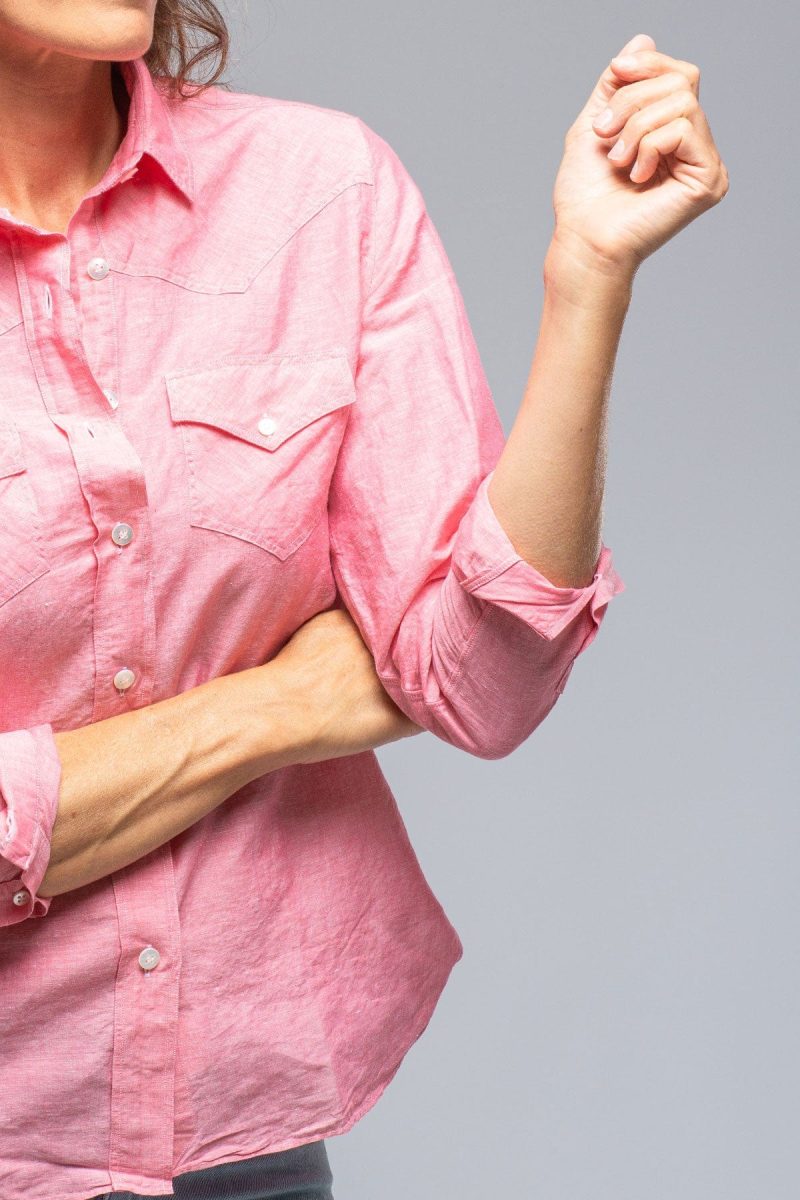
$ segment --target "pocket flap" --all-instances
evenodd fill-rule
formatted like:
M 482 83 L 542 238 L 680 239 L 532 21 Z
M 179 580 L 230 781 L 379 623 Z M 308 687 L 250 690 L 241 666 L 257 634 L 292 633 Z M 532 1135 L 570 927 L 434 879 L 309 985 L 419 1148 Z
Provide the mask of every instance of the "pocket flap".
M 7 422 L 0 422 L 0 479 L 9 476 L 25 471 L 26 467 L 19 432 L 15 424 Z
M 171 415 L 176 422 L 189 421 L 211 425 L 268 450 L 275 450 L 288 438 L 322 416 L 353 402 L 355 395 L 353 379 L 345 355 L 338 354 L 316 357 L 304 355 L 238 358 L 213 367 L 174 372 L 165 376 Z

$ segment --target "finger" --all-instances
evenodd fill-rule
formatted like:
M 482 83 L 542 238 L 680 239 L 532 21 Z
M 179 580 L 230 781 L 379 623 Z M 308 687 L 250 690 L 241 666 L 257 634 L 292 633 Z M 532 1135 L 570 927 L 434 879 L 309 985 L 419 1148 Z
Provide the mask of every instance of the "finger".
M 673 93 L 635 112 L 622 128 L 620 135 L 608 155 L 609 160 L 617 166 L 627 167 L 633 160 L 645 135 L 681 117 L 693 118 L 699 106 L 696 96 L 687 86 L 681 90 Z
M 609 66 L 613 73 L 620 78 L 626 79 L 652 77 L 671 71 L 676 71 L 681 73 L 695 92 L 699 96 L 700 70 L 696 64 L 675 58 L 655 50 L 643 49 L 631 54 L 620 55 L 611 59 Z
M 635 112 L 660 99 L 686 87 L 685 77 L 679 73 L 668 73 L 656 77 L 626 84 L 621 87 L 608 103 L 608 107 L 594 118 L 593 125 L 599 137 L 608 138 L 617 136 L 625 123 Z M 605 113 L 609 114 L 605 122 L 601 123 Z
M 654 174 L 660 158 L 672 154 L 677 154 L 682 161 L 700 167 L 706 165 L 707 155 L 703 138 L 695 126 L 688 118 L 682 116 L 644 135 L 639 144 L 637 159 L 629 175 L 632 181 L 638 183 L 646 182 Z

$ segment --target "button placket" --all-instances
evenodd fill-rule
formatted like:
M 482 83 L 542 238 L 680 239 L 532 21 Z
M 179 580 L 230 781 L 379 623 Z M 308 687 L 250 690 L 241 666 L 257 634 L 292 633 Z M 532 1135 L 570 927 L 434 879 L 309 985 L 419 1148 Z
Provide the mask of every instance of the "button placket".
M 153 534 L 146 473 L 151 458 L 116 417 L 105 419 L 117 406 L 117 367 L 125 347 L 117 340 L 126 332 L 112 290 L 124 285 L 105 259 L 95 256 L 96 235 L 87 205 L 71 224 L 70 234 L 75 262 L 69 273 L 69 245 L 57 246 L 55 237 L 34 251 L 33 238 L 24 240 L 21 253 L 31 251 L 18 273 L 25 330 L 42 353 L 31 356 L 35 378 L 41 382 L 42 400 L 55 426 L 68 438 L 77 478 L 99 540 L 93 547 L 97 564 L 91 593 L 92 619 L 82 631 L 90 664 L 80 686 L 95 721 L 150 702 L 158 680 L 155 670 L 156 631 L 152 560 Z M 129 967 L 111 977 L 115 1030 L 130 1035 L 112 1038 L 110 1074 L 114 1085 L 108 1110 L 107 1167 L 115 1187 L 129 1186 L 139 1170 L 148 1178 L 167 1179 L 174 1160 L 172 1124 L 180 967 L 177 903 L 168 847 L 158 847 L 135 872 L 115 871 L 108 879 L 109 894 L 120 898 L 119 943 Z M 34 894 L 17 877 L 5 890 L 8 919 L 20 921 L 34 908 Z M 160 970 L 161 953 L 141 940 L 150 931 L 164 947 L 164 971 Z M 104 281 L 104 289 L 90 288 L 89 283 Z M 117 561 L 127 546 L 126 562 Z

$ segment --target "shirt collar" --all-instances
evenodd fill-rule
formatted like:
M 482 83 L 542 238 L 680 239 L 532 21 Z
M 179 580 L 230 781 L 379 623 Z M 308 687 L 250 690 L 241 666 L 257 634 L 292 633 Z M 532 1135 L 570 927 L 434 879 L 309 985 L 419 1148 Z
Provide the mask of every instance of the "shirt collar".
M 191 160 L 176 131 L 164 97 L 143 59 L 143 56 L 130 60 L 120 60 L 118 64 L 129 98 L 126 132 L 101 180 L 85 193 L 84 199 L 97 196 L 133 174 L 142 156 L 146 154 L 158 162 L 170 179 L 191 202 L 195 197 L 195 184 Z M 7 208 L 0 208 L 0 228 L 10 226 L 28 230 L 37 228 L 14 217 Z
M 109 187 L 137 164 L 142 155 L 146 153 L 158 162 L 170 178 L 189 200 L 196 198 L 191 160 L 175 129 L 165 98 L 141 55 L 133 59 L 118 61 L 118 66 L 130 99 L 126 132 L 115 156 L 115 165 L 112 178 L 107 181 Z

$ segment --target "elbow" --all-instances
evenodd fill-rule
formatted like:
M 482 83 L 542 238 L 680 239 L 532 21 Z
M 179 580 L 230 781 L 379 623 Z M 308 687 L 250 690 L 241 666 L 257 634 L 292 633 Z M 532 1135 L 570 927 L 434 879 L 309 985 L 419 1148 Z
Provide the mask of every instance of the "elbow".
M 550 640 L 502 609 L 486 607 L 468 632 L 457 639 L 442 625 L 423 660 L 417 640 L 403 657 L 404 647 L 396 648 L 392 672 L 381 675 L 384 686 L 397 705 L 417 724 L 449 744 L 479 759 L 494 760 L 508 757 L 524 743 L 551 712 L 563 690 L 575 658 L 571 642 L 574 628 Z M 401 671 L 397 661 L 415 664 L 417 669 Z
M 492 732 L 491 736 L 484 737 L 478 756 L 491 761 L 508 757 L 527 741 L 553 709 L 560 693 L 555 693 L 545 704 L 534 711 L 527 720 L 519 721 L 507 727 L 502 726 Z
M 508 757 L 530 737 L 552 710 L 562 691 L 536 689 L 490 707 L 462 694 L 457 697 L 440 697 L 434 706 L 434 723 L 426 726 L 443 740 L 474 757 L 487 760 L 496 760 Z

